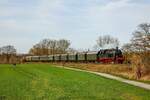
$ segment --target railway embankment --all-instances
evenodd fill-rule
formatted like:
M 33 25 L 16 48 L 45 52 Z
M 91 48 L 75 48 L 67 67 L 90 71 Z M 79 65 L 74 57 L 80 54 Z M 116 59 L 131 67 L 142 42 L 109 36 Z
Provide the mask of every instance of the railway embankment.
M 87 63 L 52 63 L 54 64 L 63 66 L 71 68 L 75 68 L 84 70 L 89 71 L 104 73 L 105 73 L 121 77 L 126 79 L 139 81 L 150 84 L 150 73 L 143 75 L 142 76 L 140 79 L 137 79 L 135 75 L 135 72 L 131 66 L 126 64 L 103 64 Z

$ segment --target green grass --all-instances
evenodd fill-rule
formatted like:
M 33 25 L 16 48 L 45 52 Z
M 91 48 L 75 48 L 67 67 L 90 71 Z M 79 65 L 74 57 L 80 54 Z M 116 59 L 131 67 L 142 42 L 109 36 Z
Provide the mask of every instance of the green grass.
M 74 71 L 61 68 L 58 68 L 53 65 L 45 64 L 22 64 L 24 65 L 19 65 L 18 64 L 16 68 L 13 68 L 13 65 L 0 65 L 0 99 L 2 98 L 10 100 L 63 100 L 150 100 L 150 91 L 123 83 L 117 81 L 104 78 L 90 73 Z

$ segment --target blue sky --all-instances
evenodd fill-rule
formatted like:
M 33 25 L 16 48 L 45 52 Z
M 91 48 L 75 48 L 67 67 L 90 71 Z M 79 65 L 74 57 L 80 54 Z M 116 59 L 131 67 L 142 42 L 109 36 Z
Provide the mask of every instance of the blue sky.
M 67 39 L 71 41 L 71 47 L 78 49 L 88 49 L 88 48 L 92 49 L 96 42 L 96 39 L 101 35 L 109 34 L 120 39 L 121 45 L 125 43 L 129 42 L 132 33 L 136 28 L 137 25 L 144 22 L 150 22 L 150 0 L 0 0 L 0 47 L 9 44 L 13 45 L 17 48 L 18 52 L 25 53 L 32 47 L 32 45 L 38 42 L 42 39 L 46 38 L 55 39 L 59 39 L 63 38 Z

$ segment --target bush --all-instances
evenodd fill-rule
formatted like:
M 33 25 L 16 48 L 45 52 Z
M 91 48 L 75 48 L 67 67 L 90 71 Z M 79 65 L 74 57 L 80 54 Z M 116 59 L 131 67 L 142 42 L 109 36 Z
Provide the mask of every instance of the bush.
M 148 52 L 145 52 L 141 53 L 136 53 L 132 54 L 131 61 L 132 66 L 135 73 L 135 77 L 138 79 L 141 78 L 142 75 L 145 75 L 149 73 L 150 71 L 150 61 L 149 63 L 150 57 L 150 53 Z
M 141 53 L 142 62 L 144 66 L 143 72 L 145 72 L 142 74 L 146 74 L 150 73 L 150 52 L 146 52 L 142 54 Z

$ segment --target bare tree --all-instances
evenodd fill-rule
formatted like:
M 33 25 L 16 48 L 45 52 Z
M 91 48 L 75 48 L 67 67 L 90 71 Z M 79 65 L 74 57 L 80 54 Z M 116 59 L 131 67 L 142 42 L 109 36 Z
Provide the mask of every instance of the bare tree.
M 57 41 L 55 40 L 49 40 L 48 46 L 49 48 L 49 54 L 55 54 Z
M 6 46 L 4 46 L 0 48 L 1 58 L 2 56 L 3 60 L 2 62 L 9 63 L 10 63 L 15 59 L 16 55 L 16 48 L 15 50 L 14 46 L 8 45 Z M 6 61 L 4 61 L 5 59 L 6 57 Z
M 105 35 L 103 36 L 99 36 L 98 40 L 97 41 L 97 46 L 101 48 L 103 48 L 105 46 L 113 45 L 113 47 L 115 47 L 119 46 L 119 40 L 118 39 L 113 37 L 109 35 Z M 96 46 L 95 45 L 95 47 L 96 47 Z
M 29 54 L 36 55 L 41 55 L 41 45 L 40 44 L 36 44 L 29 50 Z
M 148 23 L 143 23 L 139 25 L 138 26 L 135 32 L 133 32 L 133 36 L 130 43 L 124 45 L 122 48 L 125 53 L 129 55 L 128 56 L 127 59 L 129 60 L 130 58 L 131 63 L 134 67 L 136 74 L 137 78 L 140 78 L 141 76 L 142 75 L 150 72 L 150 65 L 149 67 L 150 63 L 149 61 L 150 59 L 150 24 Z
M 39 42 L 39 43 L 35 45 L 30 49 L 29 53 L 35 55 L 46 55 L 53 54 L 62 53 L 66 53 L 66 52 L 70 45 L 70 42 L 69 41 L 64 39 L 58 40 L 44 39 L 43 40 Z
M 141 24 L 139 25 L 137 30 L 133 33 L 133 36 L 131 41 L 132 47 L 135 47 L 133 48 L 137 51 L 145 51 L 150 50 L 150 24 L 146 23 Z
M 16 48 L 15 50 L 14 46 L 8 45 L 7 46 L 3 46 L 1 49 L 2 54 L 16 54 Z
M 66 53 L 66 51 L 69 47 L 70 46 L 70 42 L 68 40 L 62 39 L 58 41 L 57 42 L 57 49 L 59 53 Z
M 123 53 L 124 52 L 129 52 L 127 53 L 133 52 L 133 48 L 131 44 L 129 43 L 127 43 L 123 45 L 122 48 Z

